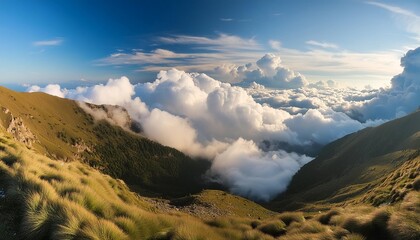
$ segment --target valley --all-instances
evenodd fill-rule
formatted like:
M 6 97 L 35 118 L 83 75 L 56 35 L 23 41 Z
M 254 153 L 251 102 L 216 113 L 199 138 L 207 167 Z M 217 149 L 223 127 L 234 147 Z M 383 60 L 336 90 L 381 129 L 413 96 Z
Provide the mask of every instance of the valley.
M 0 231 L 5 239 L 23 238 L 28 239 L 379 239 L 418 239 L 420 232 L 418 218 L 420 211 L 420 142 L 419 111 L 377 127 L 365 129 L 346 136 L 324 147 L 317 158 L 303 167 L 293 178 L 287 191 L 268 203 L 256 203 L 223 191 L 223 187 L 207 184 L 203 177 L 210 165 L 206 159 L 193 159 L 174 149 L 163 146 L 127 129 L 116 126 L 105 120 L 97 120 L 80 108 L 77 102 L 40 93 L 19 93 L 1 87 L 0 94 L 1 115 L 0 151 L 1 187 L 6 193 L 0 204 L 2 227 Z M 204 190 L 209 187 L 220 190 Z

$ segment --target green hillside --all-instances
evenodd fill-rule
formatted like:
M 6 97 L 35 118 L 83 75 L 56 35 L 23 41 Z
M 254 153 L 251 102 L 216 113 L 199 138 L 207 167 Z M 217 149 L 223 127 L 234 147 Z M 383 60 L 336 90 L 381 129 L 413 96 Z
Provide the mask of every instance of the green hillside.
M 420 169 L 420 110 L 410 115 L 373 128 L 367 128 L 358 132 L 351 134 L 328 145 L 323 149 L 317 158 L 303 167 L 293 178 L 286 193 L 279 197 L 272 205 L 277 209 L 294 209 L 309 206 L 314 203 L 319 204 L 343 204 L 366 203 L 375 205 L 388 204 L 400 201 L 412 187 L 415 178 L 419 175 Z
M 110 124 L 106 120 L 98 121 L 94 120 L 92 116 L 86 113 L 75 101 L 64 99 L 41 93 L 18 93 L 0 86 L 0 127 L 12 134 L 18 140 L 24 143 L 30 148 L 53 159 L 58 159 L 66 161 L 80 160 L 114 177 L 122 179 L 135 189 L 144 191 L 148 190 L 160 195 L 170 195 L 179 196 L 189 193 L 199 191 L 202 187 L 201 175 L 208 169 L 209 165 L 208 161 L 194 160 L 176 150 L 159 144 L 137 134 L 127 132 L 121 128 Z
M 374 128 L 369 128 L 347 136 L 326 146 L 315 160 L 303 167 L 293 179 L 288 192 L 266 205 L 269 210 L 254 202 L 219 190 L 205 190 L 201 176 L 209 168 L 209 162 L 191 159 L 177 150 L 163 146 L 140 135 L 115 126 L 104 120 L 97 121 L 82 109 L 77 102 L 39 93 L 18 93 L 0 87 L 0 239 L 288 239 L 407 239 L 420 239 L 420 143 L 419 112 Z M 107 106 L 92 106 L 98 109 L 107 109 Z
M 417 179 L 412 189 L 398 205 L 378 207 L 360 204 L 344 208 L 336 208 L 323 212 L 312 213 L 298 212 L 285 212 L 275 215 L 249 201 L 217 191 L 208 191 L 192 196 L 193 201 L 215 205 L 219 211 L 227 210 L 231 212 L 230 216 L 219 216 L 201 219 L 181 211 L 177 208 L 163 209 L 152 199 L 142 197 L 130 191 L 124 182 L 115 179 L 77 161 L 68 162 L 53 160 L 39 154 L 12 139 L 10 135 L 0 132 L 0 187 L 4 194 L 0 201 L 0 234 L 2 239 L 107 239 L 111 240 L 132 239 L 207 239 L 211 240 L 222 239 L 334 239 L 418 239 L 420 235 L 418 220 L 420 209 L 420 178 Z M 250 212 L 250 216 L 242 216 L 248 208 Z M 178 199 L 177 207 L 183 202 Z M 256 217 L 265 212 L 265 216 Z

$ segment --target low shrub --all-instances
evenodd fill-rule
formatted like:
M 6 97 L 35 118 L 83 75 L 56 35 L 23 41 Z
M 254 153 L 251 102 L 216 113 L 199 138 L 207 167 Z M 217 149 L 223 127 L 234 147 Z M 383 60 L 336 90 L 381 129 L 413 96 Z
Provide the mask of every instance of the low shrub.
M 324 214 L 322 214 L 318 215 L 315 219 L 316 220 L 323 224 L 329 224 L 330 221 L 333 216 L 340 215 L 340 211 L 336 209 L 334 209 L 329 211 Z
M 284 222 L 287 226 L 291 224 L 293 222 L 301 222 L 305 221 L 305 219 L 302 212 L 284 212 L 278 215 L 277 214 L 277 218 Z
M 283 222 L 279 220 L 271 220 L 273 221 L 266 222 L 261 224 L 257 229 L 266 234 L 276 237 L 285 233 L 286 231 L 286 224 Z

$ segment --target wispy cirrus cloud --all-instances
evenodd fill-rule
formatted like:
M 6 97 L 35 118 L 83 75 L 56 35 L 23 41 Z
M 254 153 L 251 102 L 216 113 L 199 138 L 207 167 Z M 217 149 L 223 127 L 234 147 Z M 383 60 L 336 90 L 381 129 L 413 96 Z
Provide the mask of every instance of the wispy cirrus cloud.
M 57 46 L 61 45 L 64 41 L 64 39 L 62 38 L 53 38 L 55 39 L 42 40 L 33 42 L 32 44 L 35 46 Z
M 236 50 L 241 49 L 250 51 L 251 50 L 259 51 L 264 49 L 253 37 L 248 39 L 233 35 L 223 34 L 223 33 L 216 36 L 218 37 L 212 38 L 199 36 L 181 35 L 176 35 L 168 37 L 160 37 L 159 40 L 161 43 L 172 44 L 189 44 L 197 46 L 200 48 L 213 50 L 218 51 Z
M 380 7 L 394 13 L 410 17 L 416 18 L 420 17 L 418 16 L 412 12 L 403 8 L 396 6 L 391 5 L 372 1 L 373 2 L 365 2 L 368 4 Z
M 234 20 L 235 19 L 229 18 L 220 18 L 220 21 L 229 22 Z
M 159 48 L 149 51 L 145 51 L 141 49 L 134 49 L 130 52 L 117 52 L 112 54 L 107 57 L 95 61 L 95 65 L 139 65 L 138 71 L 158 71 L 163 69 L 174 68 L 191 71 L 208 71 L 212 70 L 221 64 L 245 64 L 261 57 L 266 50 L 262 45 L 252 38 L 248 39 L 237 36 L 224 34 L 220 34 L 213 38 L 199 36 L 181 35 L 177 35 L 166 37 L 161 37 L 157 39 L 157 45 L 182 45 L 188 48 L 183 52 L 174 52 L 163 48 Z
M 324 48 L 329 49 L 337 49 L 339 48 L 338 45 L 331 43 L 325 42 L 321 42 L 313 40 L 309 40 L 305 42 L 307 44 L 312 46 Z
M 137 50 L 130 52 L 122 52 L 114 53 L 104 58 L 95 61 L 95 64 L 99 66 L 116 65 L 132 65 L 139 66 L 138 71 L 144 71 L 157 72 L 161 70 L 174 68 L 191 71 L 207 72 L 211 71 L 222 64 L 246 64 L 261 56 L 264 52 L 237 52 L 233 51 L 223 52 L 212 52 L 190 53 L 177 53 L 164 49 L 156 49 L 149 52 L 146 52 L 142 50 Z
M 377 2 L 371 1 L 365 3 L 378 7 L 379 7 L 388 11 L 395 15 L 397 21 L 404 25 L 405 30 L 410 33 L 415 35 L 414 38 L 415 39 L 420 42 L 420 16 L 409 10 L 396 6 Z
M 270 47 L 275 50 L 280 50 L 281 48 L 281 42 L 276 40 L 269 40 L 268 42 Z
M 307 50 L 294 49 L 285 47 L 278 40 L 270 40 L 267 45 L 263 45 L 253 38 L 248 39 L 232 35 L 220 34 L 213 37 L 178 35 L 157 38 L 155 43 L 156 48 L 152 50 L 136 49 L 129 51 L 116 51 L 108 56 L 95 61 L 96 65 L 107 66 L 111 65 L 118 66 L 129 65 L 137 67 L 136 71 L 156 72 L 173 68 L 188 71 L 204 72 L 212 76 L 216 76 L 216 70 L 222 66 L 228 66 L 232 69 L 250 63 L 254 63 L 265 54 L 274 50 L 281 58 L 284 64 L 304 74 L 311 81 L 318 81 L 332 79 L 354 84 L 354 79 L 359 79 L 362 85 L 370 84 L 378 86 L 400 71 L 399 59 L 404 53 L 394 50 L 367 52 L 358 52 L 341 49 L 337 45 L 329 43 L 318 43 L 324 46 Z M 170 51 L 174 45 L 182 46 L 183 51 Z M 364 81 L 369 83 L 362 83 Z

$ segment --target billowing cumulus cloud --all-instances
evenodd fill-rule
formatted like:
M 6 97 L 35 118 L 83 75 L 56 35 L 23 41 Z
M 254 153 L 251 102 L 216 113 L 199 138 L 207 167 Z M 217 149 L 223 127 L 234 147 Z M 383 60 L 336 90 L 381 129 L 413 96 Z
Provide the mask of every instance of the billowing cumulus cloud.
M 66 94 L 65 90 L 61 90 L 61 89 L 60 85 L 56 84 L 50 84 L 43 88 L 36 85 L 29 87 L 27 91 L 30 92 L 44 92 L 51 95 L 63 98 Z
M 292 70 L 282 65 L 281 58 L 277 55 L 270 53 L 260 58 L 255 64 L 251 63 L 239 66 L 233 65 L 223 65 L 216 68 L 212 74 L 213 75 L 218 77 L 224 81 L 232 83 L 239 83 L 240 86 L 244 87 L 248 87 L 256 83 L 264 86 L 270 88 L 289 89 L 305 87 L 308 83 L 305 77 L 299 73 Z
M 401 65 L 404 69 L 402 73 L 392 78 L 391 83 L 391 88 L 382 90 L 377 93 L 375 97 L 355 108 L 356 113 L 355 117 L 362 120 L 377 119 L 392 119 L 406 115 L 419 108 L 420 104 L 420 48 L 408 51 L 406 55 L 401 60 Z
M 211 169 L 213 172 L 217 173 L 216 177 L 223 183 L 228 185 L 232 193 L 245 196 L 262 201 L 268 201 L 274 196 L 283 191 L 287 188 L 287 184 L 300 167 L 309 162 L 312 158 L 292 153 L 288 153 L 284 151 L 272 151 L 264 152 L 259 149 L 254 142 L 239 138 L 224 152 L 216 156 L 213 162 Z
M 285 143 L 293 147 L 311 146 L 316 143 L 323 144 L 363 127 L 361 123 L 333 111 L 316 110 L 292 114 L 285 110 L 271 107 L 267 104 L 259 103 L 246 89 L 216 80 L 204 74 L 189 73 L 174 69 L 167 71 L 161 71 L 154 82 L 132 85 L 126 77 L 111 79 L 105 84 L 73 89 L 58 89 L 62 96 L 97 104 L 113 104 L 123 106 L 135 121 L 140 122 L 145 135 L 165 145 L 176 148 L 192 156 L 206 157 L 214 162 L 209 174 L 230 188 L 232 192 L 259 200 L 268 200 L 285 189 L 292 176 L 301 166 L 312 158 L 299 154 L 284 151 L 276 147 L 271 147 L 269 152 L 258 147 L 262 142 Z M 327 108 L 322 102 L 306 103 L 303 95 L 294 99 L 306 107 Z M 110 115 L 99 115 L 97 111 L 87 110 L 93 115 L 108 117 Z M 266 89 L 261 86 L 260 91 Z
M 312 159 L 309 155 L 316 153 L 315 149 L 345 135 L 368 126 L 374 126 L 403 112 L 407 113 L 419 103 L 419 82 L 415 76 L 420 68 L 416 50 L 407 54 L 403 59 L 404 72 L 392 79 L 392 89 L 367 89 L 363 90 L 330 88 L 336 84 L 330 81 L 308 85 L 303 76 L 282 66 L 280 57 L 269 53 L 255 63 L 237 67 L 233 65 L 220 67 L 219 71 L 231 76 L 244 80 L 243 85 L 234 85 L 214 79 L 205 74 L 184 72 L 174 69 L 159 72 L 155 81 L 133 85 L 126 77 L 110 80 L 105 84 L 73 89 L 63 89 L 55 87 L 31 87 L 30 91 L 50 91 L 60 96 L 98 104 L 111 104 L 123 106 L 133 119 L 142 125 L 143 134 L 165 145 L 176 148 L 194 157 L 198 156 L 207 158 L 213 162 L 209 174 L 212 178 L 224 184 L 234 193 L 260 200 L 269 200 L 285 189 L 293 174 L 304 164 Z M 382 118 L 385 114 L 376 108 L 382 109 L 387 108 L 388 118 Z M 362 122 L 356 116 L 365 118 Z M 372 116 L 368 115 L 374 109 Z

